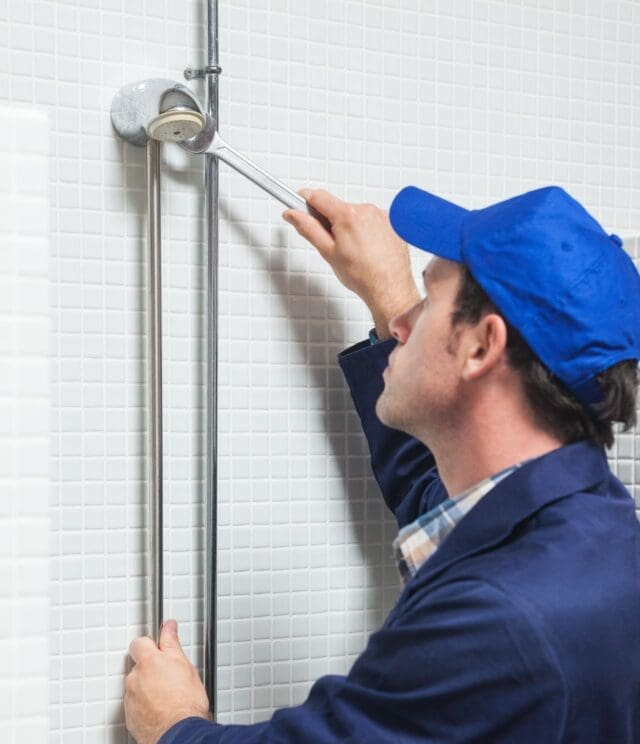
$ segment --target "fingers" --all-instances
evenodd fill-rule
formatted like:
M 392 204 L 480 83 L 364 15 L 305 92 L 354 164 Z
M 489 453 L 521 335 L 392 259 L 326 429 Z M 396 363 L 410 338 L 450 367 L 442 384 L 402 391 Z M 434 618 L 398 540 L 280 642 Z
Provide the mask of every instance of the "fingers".
M 335 247 L 335 242 L 333 238 L 321 224 L 317 219 L 305 212 L 298 210 L 287 210 L 282 214 L 283 218 L 293 226 L 299 234 L 315 246 L 324 257 Z
M 348 206 L 346 202 L 342 201 L 337 197 L 324 189 L 311 189 L 303 188 L 299 192 L 307 202 L 319 212 L 326 216 L 332 224 L 339 221 Z
M 139 663 L 140 660 L 149 654 L 156 653 L 158 649 L 154 641 L 150 637 L 144 636 L 145 637 L 140 637 L 131 642 L 129 649 L 129 654 L 135 663 Z

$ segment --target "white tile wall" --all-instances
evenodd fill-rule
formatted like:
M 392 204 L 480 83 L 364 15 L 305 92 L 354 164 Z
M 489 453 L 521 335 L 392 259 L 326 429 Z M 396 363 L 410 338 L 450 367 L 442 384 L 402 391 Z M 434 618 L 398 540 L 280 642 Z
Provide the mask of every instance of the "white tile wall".
M 560 183 L 586 204 L 609 230 L 632 236 L 640 234 L 638 96 L 640 9 L 633 0 L 519 0 L 233 0 L 220 4 L 221 82 L 220 119 L 223 137 L 293 186 L 324 186 L 345 199 L 387 205 L 398 187 L 418 183 L 472 208 L 547 183 Z M 122 683 L 128 642 L 145 630 L 142 256 L 145 199 L 143 153 L 114 139 L 108 114 L 112 96 L 121 84 L 154 75 L 180 79 L 184 66 L 202 63 L 203 10 L 201 1 L 127 3 L 117 0 L 0 0 L 0 98 L 47 108 L 51 118 L 51 205 L 53 347 L 52 492 L 53 551 L 50 632 L 51 742 L 123 742 Z M 223 166 L 221 171 L 220 376 L 220 720 L 242 722 L 265 718 L 274 707 L 300 701 L 319 673 L 346 670 L 394 597 L 398 583 L 390 562 L 393 525 L 385 516 L 368 469 L 366 449 L 334 356 L 342 347 L 363 337 L 370 326 L 365 310 L 332 277 L 319 257 L 280 220 L 281 207 Z M 194 662 L 201 663 L 201 596 L 204 292 L 200 164 L 167 147 L 165 177 L 165 422 L 167 616 L 178 617 L 182 641 Z M 614 462 L 638 493 L 637 435 L 627 435 Z
M 49 478 L 50 330 L 49 280 L 48 123 L 46 114 L 31 107 L 0 105 L 0 307 L 0 741 L 4 744 L 45 741 L 49 730 L 48 648 L 49 574 Z

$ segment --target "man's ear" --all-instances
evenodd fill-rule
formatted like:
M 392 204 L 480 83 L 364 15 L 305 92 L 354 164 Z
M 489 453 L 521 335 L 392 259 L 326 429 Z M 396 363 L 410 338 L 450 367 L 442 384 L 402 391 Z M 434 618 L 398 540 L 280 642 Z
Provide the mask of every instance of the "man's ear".
M 488 313 L 476 325 L 467 329 L 464 341 L 460 349 L 463 353 L 461 377 L 465 380 L 470 381 L 483 376 L 496 367 L 503 359 L 507 341 L 507 330 L 505 322 L 501 316 L 495 313 Z

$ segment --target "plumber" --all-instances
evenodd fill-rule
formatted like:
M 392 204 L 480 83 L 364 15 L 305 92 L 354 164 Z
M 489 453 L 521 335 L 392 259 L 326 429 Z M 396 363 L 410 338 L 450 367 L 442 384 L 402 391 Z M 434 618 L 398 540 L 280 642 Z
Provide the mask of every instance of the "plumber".
M 175 620 L 165 622 L 158 649 L 150 637 L 134 639 L 128 652 L 136 664 L 125 680 L 125 723 L 138 744 L 293 743 L 316 744 L 426 742 L 630 744 L 640 742 L 640 529 L 631 495 L 609 469 L 605 455 L 617 432 L 635 425 L 640 349 L 640 276 L 616 235 L 608 235 L 591 215 L 564 190 L 553 185 L 472 212 L 413 186 L 397 194 L 388 213 L 370 205 L 352 205 L 320 189 L 300 192 L 331 224 L 331 234 L 307 213 L 289 210 L 283 215 L 327 260 L 340 281 L 367 304 L 375 325 L 368 338 L 338 355 L 369 445 L 373 473 L 400 529 L 393 547 L 403 586 L 396 604 L 346 676 L 328 675 L 316 681 L 303 705 L 277 710 L 270 720 L 252 725 L 219 725 L 209 720 L 207 697 L 197 672 L 181 650 Z M 424 291 L 421 297 L 411 273 L 406 242 L 433 255 L 422 274 Z

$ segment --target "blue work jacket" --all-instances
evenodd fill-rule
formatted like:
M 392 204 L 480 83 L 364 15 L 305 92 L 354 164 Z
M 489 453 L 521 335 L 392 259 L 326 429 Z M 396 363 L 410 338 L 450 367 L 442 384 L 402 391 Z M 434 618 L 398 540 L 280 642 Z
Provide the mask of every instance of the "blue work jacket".
M 172 727 L 161 739 L 159 744 L 298 743 L 310 744 L 432 742 L 445 744 L 514 742 L 520 744 L 638 744 L 640 740 L 640 528 L 630 494 L 609 469 L 604 450 L 582 440 L 531 461 L 494 487 L 462 520 L 404 588 L 383 626 L 372 637 L 347 676 L 329 675 L 317 680 L 304 704 L 276 711 L 269 721 L 252 725 L 220 725 L 190 717 Z M 371 346 L 365 341 L 338 356 L 370 447 L 373 470 L 385 500 L 402 528 L 447 496 L 431 453 L 419 441 L 381 424 L 373 409 L 383 386 L 382 373 L 394 340 Z

